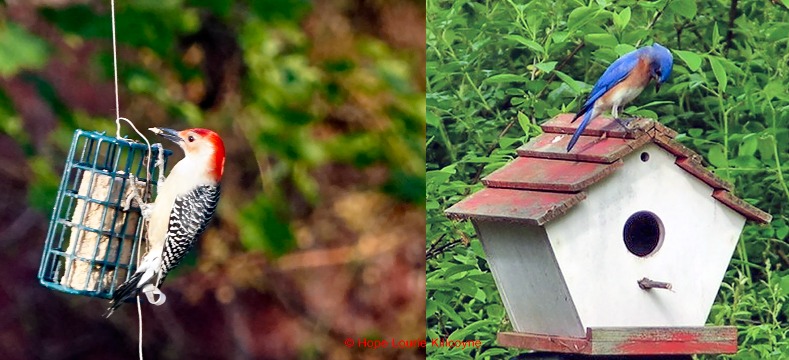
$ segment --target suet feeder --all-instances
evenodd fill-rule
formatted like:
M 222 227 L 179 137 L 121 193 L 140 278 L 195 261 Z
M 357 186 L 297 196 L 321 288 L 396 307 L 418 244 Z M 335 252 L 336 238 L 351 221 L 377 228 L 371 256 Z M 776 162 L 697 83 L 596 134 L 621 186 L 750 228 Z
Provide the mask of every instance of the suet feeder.
M 482 180 L 486 187 L 446 210 L 450 217 L 471 220 L 479 236 L 514 331 L 498 333 L 498 344 L 540 351 L 592 355 L 653 355 L 715 353 L 737 352 L 737 333 L 734 327 L 704 326 L 746 220 L 768 224 L 772 216 L 732 195 L 732 186 L 701 166 L 701 156 L 675 141 L 676 132 L 652 120 L 634 119 L 628 132 L 613 119 L 598 117 L 591 122 L 572 151 L 566 152 L 567 143 L 579 122 L 571 124 L 572 114 L 563 114 L 542 125 L 543 133 L 518 149 L 518 158 Z
M 107 136 L 102 133 L 76 130 L 68 155 L 51 218 L 38 274 L 41 284 L 49 288 L 68 293 L 110 299 L 114 290 L 134 272 L 139 251 L 145 251 L 142 230 L 143 220 L 139 206 L 131 206 L 123 210 L 133 190 L 150 195 L 155 188 L 160 169 L 166 168 L 166 161 L 171 152 L 164 150 L 157 144 L 151 147 L 150 161 L 146 161 L 148 145 Z M 157 159 L 163 162 L 162 167 L 156 166 Z M 152 185 L 147 191 L 143 191 L 148 184 Z

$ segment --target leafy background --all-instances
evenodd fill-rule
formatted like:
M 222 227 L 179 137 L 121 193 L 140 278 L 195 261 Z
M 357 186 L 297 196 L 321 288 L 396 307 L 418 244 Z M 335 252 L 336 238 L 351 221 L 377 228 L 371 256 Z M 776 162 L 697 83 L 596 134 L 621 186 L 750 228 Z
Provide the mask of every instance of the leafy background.
M 414 0 L 378 1 L 118 0 L 116 5 L 119 52 L 120 113 L 142 129 L 158 125 L 180 129 L 199 126 L 213 129 L 224 137 L 228 158 L 218 214 L 195 253 L 163 286 L 169 301 L 162 307 L 143 306 L 145 354 L 151 358 L 179 359 L 186 358 L 282 359 L 295 358 L 420 358 L 425 350 L 345 348 L 345 338 L 423 339 L 424 334 L 424 166 L 425 100 L 424 5 Z M 102 317 L 107 301 L 56 293 L 37 284 L 36 274 L 51 209 L 71 136 L 77 128 L 115 133 L 109 0 L 0 0 L 0 270 L 0 359 L 137 358 L 137 321 L 134 306 L 125 306 L 109 320 Z M 137 138 L 126 125 L 121 133 Z
M 427 0 L 427 334 L 429 339 L 483 340 L 482 348 L 427 347 L 429 358 L 498 358 L 519 353 L 495 346 L 496 332 L 511 329 L 480 244 L 469 222 L 451 222 L 442 214 L 445 209 L 482 187 L 478 179 L 514 159 L 516 148 L 541 132 L 538 124 L 560 113 L 576 111 L 598 77 L 613 60 L 637 47 L 658 42 L 673 50 L 675 60 L 673 76 L 657 95 L 651 86 L 625 112 L 655 118 L 682 133 L 677 139 L 705 156 L 710 169 L 735 185 L 737 195 L 773 215 L 773 222 L 767 226 L 747 224 L 708 320 L 709 324 L 738 326 L 740 347 L 736 359 L 778 358 L 789 353 L 789 307 L 786 302 L 789 291 L 789 247 L 787 243 L 789 208 L 789 130 L 789 52 L 787 48 L 789 12 L 786 1 L 717 0 L 593 1 L 460 1 Z

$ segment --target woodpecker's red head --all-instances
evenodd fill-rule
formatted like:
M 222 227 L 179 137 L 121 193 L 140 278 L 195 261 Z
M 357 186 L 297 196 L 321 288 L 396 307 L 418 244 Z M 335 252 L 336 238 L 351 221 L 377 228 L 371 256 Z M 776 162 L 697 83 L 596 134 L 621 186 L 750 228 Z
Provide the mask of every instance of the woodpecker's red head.
M 206 164 L 206 175 L 210 176 L 214 181 L 219 182 L 223 174 L 225 159 L 225 150 L 223 141 L 218 134 L 210 130 L 201 128 L 196 128 L 180 131 L 164 128 L 150 128 L 151 131 L 179 145 L 184 151 L 186 157 L 197 163 Z

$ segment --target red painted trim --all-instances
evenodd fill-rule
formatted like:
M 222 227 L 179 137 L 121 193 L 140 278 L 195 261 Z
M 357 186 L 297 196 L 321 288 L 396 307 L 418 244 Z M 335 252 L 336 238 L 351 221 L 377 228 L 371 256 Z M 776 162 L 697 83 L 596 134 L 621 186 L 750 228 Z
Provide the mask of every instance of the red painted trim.
M 518 154 L 522 156 L 540 158 L 569 160 L 610 164 L 620 159 L 648 142 L 650 138 L 642 136 L 638 139 L 627 139 L 589 136 L 580 136 L 576 145 L 571 152 L 567 153 L 566 148 L 571 136 L 563 134 L 544 133 L 518 149 Z
M 638 355 L 729 354 L 737 352 L 737 331 L 735 327 L 725 326 L 719 327 L 712 326 L 708 327 L 622 328 L 593 328 L 587 329 L 586 337 L 580 338 L 539 334 L 504 332 L 498 334 L 497 339 L 499 345 L 540 351 L 594 355 Z
M 623 161 L 617 161 L 611 164 L 606 164 L 525 157 L 520 157 L 505 166 L 482 179 L 483 184 L 489 187 L 509 188 L 531 190 L 540 190 L 558 192 L 576 192 L 581 191 L 610 174 L 623 165 Z
M 522 189 L 532 191 L 529 195 L 540 201 L 547 200 L 539 193 L 580 193 L 614 171 L 621 163 L 623 158 L 651 141 L 678 158 L 676 164 L 691 175 L 701 180 L 716 190 L 733 190 L 732 185 L 721 179 L 701 165 L 702 156 L 673 140 L 677 132 L 653 120 L 640 118 L 632 120 L 629 126 L 631 131 L 625 131 L 614 119 L 602 117 L 593 119 L 571 152 L 565 151 L 571 135 L 577 128 L 578 122 L 570 123 L 574 114 L 560 114 L 542 125 L 545 132 L 517 149 L 520 158 L 483 179 L 483 183 L 490 188 Z M 507 209 L 509 202 L 503 201 L 498 205 L 502 209 L 496 209 L 497 203 L 486 204 L 487 210 L 481 213 L 476 208 L 468 213 L 463 213 L 464 207 L 454 207 L 447 211 L 448 215 L 458 218 L 483 217 L 507 220 L 532 222 L 540 225 L 562 214 L 580 200 L 556 199 L 557 210 L 551 212 L 550 216 Z M 728 193 L 717 192 L 715 198 L 751 220 L 764 223 L 770 221 L 771 216 Z M 548 205 L 545 203 L 530 205 L 528 200 L 517 204 L 524 207 Z
M 697 161 L 690 157 L 686 158 L 680 158 L 675 161 L 676 165 L 677 165 L 684 170 L 710 186 L 714 189 L 721 189 L 730 190 L 733 188 L 731 184 L 716 176 L 716 175 L 705 168 Z
M 745 216 L 750 220 L 764 224 L 770 223 L 773 217 L 768 213 L 763 211 L 735 196 L 728 191 L 720 189 L 714 191 L 712 196 L 734 210 Z
M 618 123 L 607 117 L 598 116 L 590 121 L 584 130 L 583 135 L 590 136 L 601 136 L 605 133 L 608 137 L 617 138 L 623 138 L 634 139 L 637 135 L 632 132 L 628 132 Z M 541 127 L 545 133 L 573 134 L 577 128 L 579 120 L 574 123 L 569 123 L 575 115 L 571 114 L 560 114 L 542 124 Z
M 486 188 L 475 193 L 449 208 L 445 212 L 449 217 L 462 219 L 469 218 L 480 218 L 504 221 L 517 221 L 539 226 L 563 214 L 568 209 L 587 197 L 585 193 L 565 193 L 493 188 Z

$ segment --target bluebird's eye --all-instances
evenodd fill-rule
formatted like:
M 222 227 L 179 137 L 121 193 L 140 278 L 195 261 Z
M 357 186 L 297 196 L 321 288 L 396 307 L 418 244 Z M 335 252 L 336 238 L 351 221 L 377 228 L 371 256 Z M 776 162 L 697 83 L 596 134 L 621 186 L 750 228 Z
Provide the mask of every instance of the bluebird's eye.
M 190 135 L 188 138 L 189 143 L 190 142 L 193 142 L 195 140 L 193 136 Z

